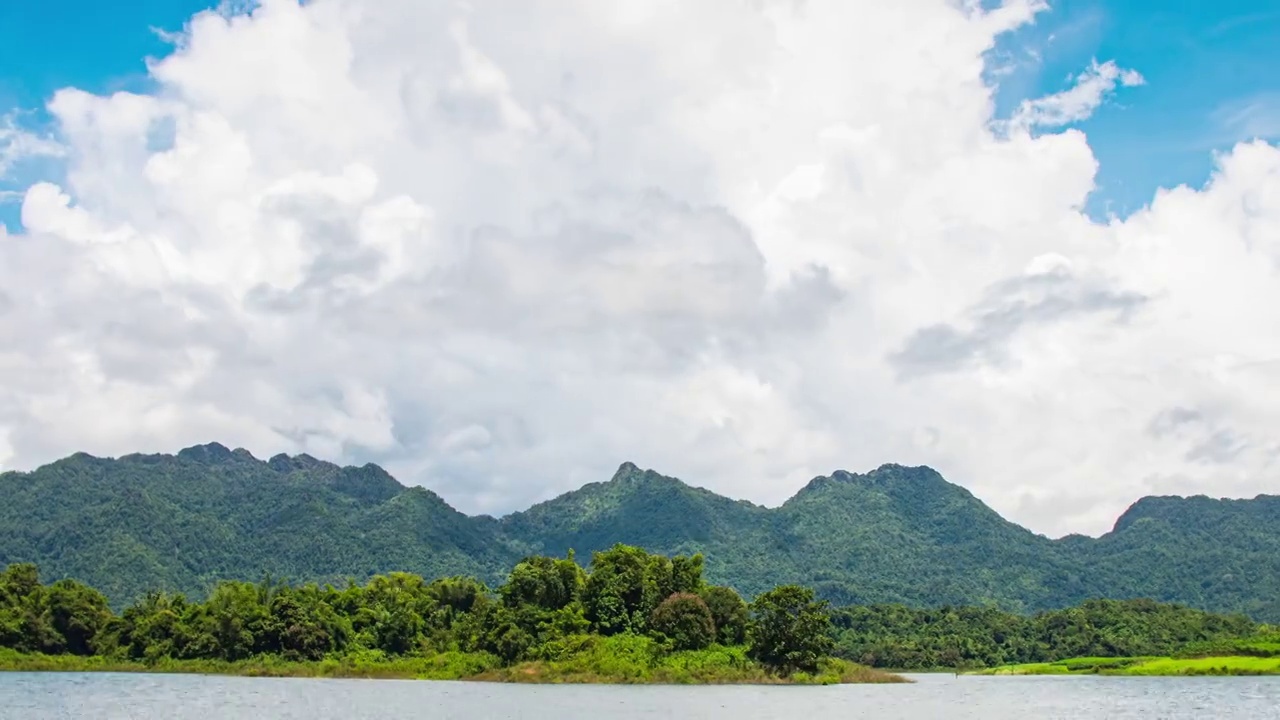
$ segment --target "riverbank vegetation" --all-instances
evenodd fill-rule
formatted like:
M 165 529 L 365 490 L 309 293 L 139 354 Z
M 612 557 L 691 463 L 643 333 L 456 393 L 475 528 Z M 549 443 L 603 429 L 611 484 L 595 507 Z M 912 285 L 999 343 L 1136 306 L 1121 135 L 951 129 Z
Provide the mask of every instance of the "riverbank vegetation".
M 1182 646 L 1170 656 L 1158 657 L 1079 657 L 1051 662 L 1013 664 L 980 671 L 979 674 L 1000 675 L 1045 675 L 1092 674 L 1142 676 L 1263 675 L 1280 675 L 1280 635 L 1271 628 L 1261 628 L 1258 634 L 1246 637 L 1193 642 Z
M 1036 663 L 1013 665 L 978 671 L 973 674 L 994 675 L 1086 675 L 1090 674 L 1132 676 L 1233 676 L 1280 675 L 1280 658 L 1264 658 L 1245 656 L 1218 656 L 1214 657 L 1192 658 L 1157 657 L 1149 658 L 1074 658 L 1051 663 Z
M 622 544 L 597 554 L 585 569 L 574 558 L 530 557 L 517 564 L 497 589 L 465 576 L 426 580 L 414 574 L 392 573 L 342 585 L 221 582 L 199 603 L 178 594 L 153 592 L 115 614 L 101 593 L 70 579 L 43 585 L 33 564 L 14 564 L 0 573 L 0 669 L 195 672 L 279 676 L 463 678 L 513 682 L 815 683 L 896 681 L 890 671 L 947 669 L 1001 673 L 1254 674 L 1275 672 L 1280 659 L 1280 634 L 1243 616 L 1225 616 L 1148 600 L 1099 600 L 1027 617 L 990 608 L 960 607 L 913 609 L 895 604 L 831 609 L 807 588 L 783 585 L 746 602 L 733 589 L 705 582 L 701 555 L 666 557 Z
M 895 604 L 844 608 L 833 611 L 834 654 L 868 666 L 901 670 L 959 669 L 964 670 L 1059 663 L 1071 658 L 1123 658 L 1232 656 L 1266 652 L 1280 646 L 1265 639 L 1273 632 L 1241 615 L 1220 615 L 1149 600 L 1093 600 L 1076 607 L 1024 616 L 989 608 L 963 607 L 912 609 Z
M 593 555 L 589 569 L 568 558 L 529 557 L 516 565 L 496 591 L 471 578 L 453 577 L 430 581 L 404 572 L 375 576 L 366 584 L 294 586 L 274 581 L 219 583 L 202 603 L 155 591 L 116 615 L 100 592 L 68 578 L 43 586 L 34 565 L 12 564 L 0 575 L 0 666 L 9 670 L 99 670 L 216 673 L 276 676 L 399 677 L 527 682 L 796 683 L 893 682 L 902 678 L 833 657 L 829 609 L 807 588 L 785 585 L 759 595 L 749 606 L 731 589 L 705 583 L 701 555 L 666 557 L 619 545 Z

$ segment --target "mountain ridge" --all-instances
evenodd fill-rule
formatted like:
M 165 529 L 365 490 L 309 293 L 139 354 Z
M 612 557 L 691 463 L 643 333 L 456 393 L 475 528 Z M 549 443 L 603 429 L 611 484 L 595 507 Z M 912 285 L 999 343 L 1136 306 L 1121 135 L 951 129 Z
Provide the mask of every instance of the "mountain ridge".
M 43 469 L 71 460 L 82 459 L 90 461 L 153 462 L 165 459 L 177 459 L 214 464 L 240 459 L 266 464 L 279 472 L 321 469 L 334 472 L 365 470 L 381 474 L 402 490 L 420 488 L 442 499 L 452 509 L 457 510 L 435 491 L 425 486 L 403 484 L 378 464 L 369 461 L 361 465 L 340 465 L 316 458 L 306 453 L 291 455 L 278 453 L 265 460 L 259 459 L 243 447 L 229 448 L 217 441 L 185 447 L 176 453 L 131 453 L 115 457 L 94 455 L 80 451 L 29 470 L 0 470 L 0 477 L 11 475 L 31 475 Z M 539 506 L 596 486 L 639 478 L 675 481 L 693 490 L 708 493 L 733 502 L 767 510 L 779 509 L 822 483 L 837 481 L 875 480 L 878 473 L 889 470 L 925 471 L 949 487 L 963 492 L 989 508 L 965 487 L 946 480 L 939 471 L 927 465 L 911 466 L 885 462 L 864 474 L 841 469 L 832 470 L 830 474 L 815 476 L 780 505 L 771 507 L 743 498 L 734 498 L 672 476 L 667 476 L 649 468 L 641 468 L 632 461 L 623 461 L 609 480 L 589 482 L 580 487 L 537 502 L 522 510 L 514 510 L 498 516 L 487 513 L 472 515 L 456 510 L 470 518 L 492 518 L 500 520 L 528 512 Z M 1129 507 L 1149 499 L 1188 499 L 1208 497 L 1203 495 L 1190 496 L 1144 496 Z M 1274 496 L 1260 494 L 1254 499 Z M 1028 532 L 1047 537 L 1028 528 Z M 1093 539 L 1093 535 L 1078 535 Z
M 402 484 L 378 465 L 341 466 L 304 454 L 257 459 L 247 450 L 207 442 L 169 454 L 132 454 L 106 459 L 80 452 L 26 472 L 0 472 L 0 488 L 10 499 L 0 507 L 0 564 L 34 560 L 50 578 L 72 576 L 100 587 L 118 604 L 154 587 L 198 595 L 217 579 L 269 576 L 336 582 L 397 569 L 428 575 L 471 574 L 493 583 L 514 560 L 531 553 L 587 555 L 621 541 L 665 554 L 703 552 L 711 581 L 732 585 L 748 595 L 787 581 L 808 584 L 836 603 L 902 602 L 909 605 L 978 604 L 1027 611 L 1064 607 L 1091 597 L 1151 597 L 1219 611 L 1241 611 L 1263 619 L 1280 618 L 1280 498 L 1264 494 L 1250 500 L 1214 500 L 1203 496 L 1139 498 L 1104 536 L 1050 539 L 1005 519 L 974 495 L 931 468 L 887 463 L 863 474 L 839 470 L 812 479 L 777 508 L 731 498 L 624 461 L 608 481 L 592 483 L 498 518 L 463 514 L 430 489 Z

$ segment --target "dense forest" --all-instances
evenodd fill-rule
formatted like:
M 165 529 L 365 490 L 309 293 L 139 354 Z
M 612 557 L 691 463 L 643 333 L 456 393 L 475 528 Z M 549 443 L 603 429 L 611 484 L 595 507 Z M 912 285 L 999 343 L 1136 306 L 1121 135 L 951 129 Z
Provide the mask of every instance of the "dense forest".
M 402 570 L 426 577 L 468 575 L 497 586 L 516 561 L 531 554 L 562 557 L 571 549 L 585 556 L 620 542 L 667 556 L 703 554 L 709 579 L 751 598 L 780 583 L 808 586 L 835 605 L 901 604 L 914 609 L 979 605 L 1021 614 L 1068 607 L 1096 598 L 1149 598 L 1217 612 L 1239 612 L 1261 621 L 1280 621 L 1280 497 L 1262 496 L 1252 500 L 1147 497 L 1135 503 L 1104 537 L 1051 540 L 1006 521 L 963 488 L 948 482 L 931 469 L 887 465 L 863 475 L 840 472 L 816 478 L 783 505 L 773 509 L 733 500 L 625 463 L 609 482 L 595 483 L 503 518 L 465 516 L 426 488 L 403 486 L 378 466 L 340 467 L 305 455 L 259 458 L 214 443 L 185 449 L 176 455 L 132 455 L 110 460 L 78 454 L 27 473 L 0 473 L 0 564 L 32 562 L 50 579 L 73 577 L 100 589 L 117 610 L 155 590 L 207 599 L 221 580 L 254 580 L 266 575 L 296 582 L 364 582 L 379 574 Z
M 43 585 L 33 564 L 13 564 L 0 573 L 0 647 L 21 655 L 0 656 L 0 667 L 42 668 L 22 662 L 36 656 L 64 656 L 136 663 L 135 668 L 183 669 L 182 663 L 216 661 L 233 665 L 196 665 L 197 670 L 259 669 L 275 663 L 339 663 L 374 671 L 398 660 L 417 659 L 413 674 L 501 679 L 533 672 L 569 680 L 721 682 L 831 674 L 830 680 L 857 678 L 885 680 L 889 675 L 849 675 L 859 667 L 832 658 L 893 670 L 972 669 L 1082 657 L 1168 656 L 1225 649 L 1232 654 L 1280 653 L 1273 630 L 1241 616 L 1224 616 L 1152 601 L 1091 601 L 1073 608 L 1022 616 L 990 608 L 960 607 L 917 611 L 896 604 L 832 609 L 803 586 L 783 586 L 761 593 L 749 605 L 732 589 L 705 583 L 702 556 L 668 558 L 621 544 L 594 555 L 587 570 L 570 557 L 533 556 L 520 561 L 496 590 L 473 578 L 449 577 L 432 580 L 401 572 L 376 576 L 364 584 L 294 586 L 272 581 L 219 583 L 203 602 L 164 592 L 151 592 L 116 615 L 98 590 L 67 578 Z M 62 669 L 86 669 L 93 665 L 53 665 Z
M 836 655 L 875 667 L 902 669 L 954 668 L 972 669 L 1014 664 L 1053 662 L 1072 658 L 1170 656 L 1245 638 L 1269 637 L 1273 630 L 1239 615 L 1225 616 L 1148 600 L 1092 600 L 1071 608 L 1024 616 L 989 608 L 953 607 L 914 610 L 897 604 L 840 608 L 832 613 Z
M 449 577 L 432 580 L 401 572 L 376 576 L 365 584 L 295 586 L 270 581 L 218 583 L 203 602 L 154 591 L 115 615 L 99 591 L 69 578 L 43 585 L 33 564 L 11 564 L 0 575 L 0 647 L 26 655 L 100 657 L 151 664 L 175 661 L 243 661 L 265 657 L 297 662 L 355 658 L 368 664 L 403 657 L 432 658 L 460 667 L 459 676 L 472 676 L 522 663 L 577 660 L 583 672 L 610 679 L 635 679 L 635 673 L 616 669 L 645 655 L 640 670 L 685 670 L 684 679 L 760 679 L 763 674 L 785 678 L 832 669 L 833 632 L 828 608 L 807 588 L 786 585 L 759 594 L 749 606 L 734 590 L 704 582 L 702 556 L 664 557 L 621 544 L 593 555 L 589 572 L 573 559 L 536 556 L 519 561 L 496 591 L 475 578 Z M 681 656 L 683 668 L 663 661 Z M 714 653 L 688 656 L 715 647 Z

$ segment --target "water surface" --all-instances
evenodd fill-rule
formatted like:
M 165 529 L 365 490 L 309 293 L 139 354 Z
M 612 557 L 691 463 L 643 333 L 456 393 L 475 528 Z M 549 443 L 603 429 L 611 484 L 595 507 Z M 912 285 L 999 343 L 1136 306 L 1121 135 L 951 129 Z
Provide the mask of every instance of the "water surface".
M 916 684 L 807 687 L 701 686 L 531 686 L 453 682 L 244 678 L 211 676 L 92 673 L 0 673 L 0 717 L 30 720 L 161 718 L 168 720 L 240 720 L 247 718 L 368 720 L 386 718 L 574 720 L 660 718 L 728 718 L 750 720 L 766 718 L 912 720 L 1091 720 L 1241 718 L 1252 720 L 1280 719 L 1280 677 L 1255 678 L 959 677 L 948 675 L 913 676 Z

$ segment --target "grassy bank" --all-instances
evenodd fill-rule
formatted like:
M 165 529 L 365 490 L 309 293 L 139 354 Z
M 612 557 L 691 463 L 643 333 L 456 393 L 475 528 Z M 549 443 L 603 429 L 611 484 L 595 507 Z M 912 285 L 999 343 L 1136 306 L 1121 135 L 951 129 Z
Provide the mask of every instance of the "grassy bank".
M 706 650 L 678 652 L 651 659 L 604 652 L 585 653 L 558 660 L 529 662 L 484 672 L 470 679 L 506 682 L 537 683 L 686 684 L 805 684 L 822 685 L 848 683 L 888 683 L 909 682 L 902 676 L 837 659 L 823 661 L 816 673 L 795 673 L 784 677 L 769 673 L 761 666 L 748 660 L 740 647 L 714 647 Z
M 1229 656 L 1181 658 L 1165 657 L 1133 658 L 1076 658 L 1055 662 L 1004 666 L 976 672 L 970 674 L 993 675 L 1084 675 L 1093 674 L 1123 676 L 1181 676 L 1280 675 L 1280 657 Z
M 449 652 L 425 657 L 382 658 L 358 656 L 326 659 L 312 662 L 289 661 L 275 656 L 266 656 L 232 662 L 215 660 L 177 660 L 166 658 L 153 661 L 143 661 L 97 656 L 86 657 L 66 655 L 25 654 L 0 649 L 0 671 L 39 672 L 118 672 L 233 675 L 255 677 L 298 677 L 463 680 L 485 672 L 497 665 L 492 657 L 482 654 Z
M 236 662 L 162 659 L 151 663 L 103 657 L 27 654 L 0 649 L 0 671 L 107 672 L 213 674 L 259 677 L 301 677 L 458 680 L 529 683 L 669 684 L 815 684 L 908 682 L 901 676 L 836 659 L 824 661 L 818 672 L 778 676 L 747 659 L 741 647 L 713 647 L 705 650 L 655 654 L 643 638 L 609 638 L 563 657 L 503 667 L 496 657 L 482 653 L 447 652 L 421 657 L 385 658 L 376 653 L 325 659 L 313 662 L 291 662 L 271 655 Z

